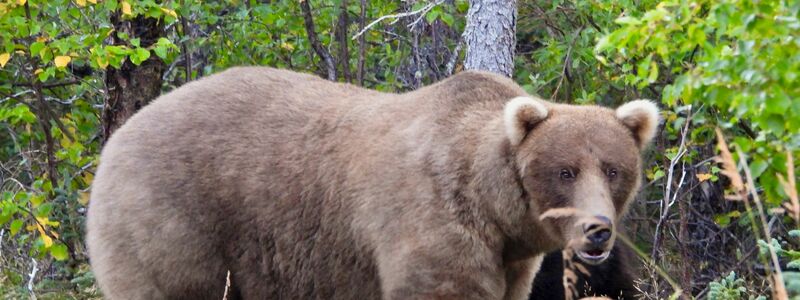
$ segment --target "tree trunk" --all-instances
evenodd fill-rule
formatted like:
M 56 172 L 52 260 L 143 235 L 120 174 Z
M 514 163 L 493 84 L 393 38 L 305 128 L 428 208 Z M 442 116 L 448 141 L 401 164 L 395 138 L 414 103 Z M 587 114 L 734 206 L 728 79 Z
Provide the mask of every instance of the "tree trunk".
M 349 41 L 348 34 L 349 21 L 348 2 L 347 0 L 341 0 L 340 11 L 337 27 L 335 31 L 336 38 L 339 45 L 339 62 L 345 82 L 351 82 L 352 80 L 349 63 L 350 57 L 348 45 Z
M 357 81 L 360 86 L 364 86 L 365 59 L 366 44 L 365 39 L 365 34 L 361 34 L 358 38 L 359 52 L 358 56 L 357 69 Z M 359 24 L 359 28 L 365 28 L 366 24 L 366 20 L 367 0 L 361 0 Z
M 129 60 L 125 61 L 120 68 L 109 67 L 106 74 L 107 100 L 102 111 L 103 143 L 107 141 L 113 132 L 138 110 L 161 94 L 162 78 L 165 71 L 165 63 L 158 57 L 153 55 L 138 66 L 133 65 Z M 139 38 L 141 47 L 145 48 L 155 43 L 159 38 L 164 36 L 163 22 L 156 19 L 139 16 L 132 19 L 123 19 L 117 11 L 111 17 L 111 21 L 117 33 L 127 33 L 130 38 Z M 126 42 L 118 38 L 116 33 L 110 36 L 112 45 L 124 45 Z
M 470 0 L 470 7 L 467 14 L 467 23 L 464 33 L 464 39 L 467 46 L 465 62 L 465 68 L 469 70 L 483 70 L 497 73 L 511 77 L 513 72 L 516 41 L 516 21 L 517 13 L 516 0 Z

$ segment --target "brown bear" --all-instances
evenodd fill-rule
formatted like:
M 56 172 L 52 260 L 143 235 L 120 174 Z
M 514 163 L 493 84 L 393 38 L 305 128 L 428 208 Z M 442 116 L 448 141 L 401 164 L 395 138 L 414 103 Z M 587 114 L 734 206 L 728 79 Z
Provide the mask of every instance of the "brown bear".
M 553 104 L 529 96 L 509 78 L 482 72 L 463 72 L 437 84 L 404 94 L 381 93 L 294 72 L 268 68 L 249 67 L 232 69 L 188 84 L 161 97 L 132 117 L 110 139 L 102 152 L 88 210 L 87 241 L 91 264 L 101 290 L 108 299 L 218 299 L 228 292 L 228 299 L 526 299 L 544 253 L 569 246 L 586 262 L 596 263 L 605 260 L 614 240 L 613 223 L 622 215 L 640 184 L 640 150 L 653 138 L 658 121 L 657 107 L 649 101 L 633 101 L 617 109 Z

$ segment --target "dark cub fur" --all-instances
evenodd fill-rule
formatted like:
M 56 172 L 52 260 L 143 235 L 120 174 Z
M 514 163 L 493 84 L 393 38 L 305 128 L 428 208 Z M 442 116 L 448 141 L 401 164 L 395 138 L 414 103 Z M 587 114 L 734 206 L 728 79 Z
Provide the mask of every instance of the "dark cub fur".
M 602 264 L 594 266 L 583 264 L 590 271 L 590 276 L 577 272 L 578 278 L 576 286 L 578 294 L 577 299 L 594 296 L 606 296 L 614 299 L 635 300 L 636 290 L 634 286 L 634 273 L 633 266 L 638 260 L 631 249 L 618 243 L 614 247 L 608 260 Z M 563 256 L 561 251 L 556 251 L 548 254 L 543 261 L 540 271 L 535 278 L 530 300 L 545 300 L 566 299 L 563 287 Z M 577 257 L 572 257 L 573 262 L 580 263 Z

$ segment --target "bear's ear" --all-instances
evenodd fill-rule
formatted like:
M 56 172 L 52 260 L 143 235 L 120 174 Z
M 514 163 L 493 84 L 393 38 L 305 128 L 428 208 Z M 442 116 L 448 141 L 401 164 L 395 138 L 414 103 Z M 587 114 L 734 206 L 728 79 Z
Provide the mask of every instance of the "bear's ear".
M 650 100 L 634 100 L 621 106 L 616 109 L 616 117 L 627 127 L 632 131 L 638 145 L 640 149 L 647 145 L 656 135 L 658 126 L 660 122 L 660 116 L 658 106 Z
M 538 123 L 544 120 L 548 115 L 548 111 L 544 104 L 539 100 L 530 97 L 521 96 L 512 99 L 505 104 L 504 111 L 504 123 L 507 136 L 512 146 L 516 146 L 520 144 L 531 128 Z

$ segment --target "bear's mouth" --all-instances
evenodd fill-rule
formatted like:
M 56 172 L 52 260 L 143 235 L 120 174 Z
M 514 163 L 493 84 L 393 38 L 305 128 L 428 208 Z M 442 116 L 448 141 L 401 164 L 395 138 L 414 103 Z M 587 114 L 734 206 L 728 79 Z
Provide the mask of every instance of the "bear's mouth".
M 593 250 L 582 251 L 584 250 L 577 251 L 577 256 L 584 262 L 592 265 L 596 265 L 601 263 L 606 260 L 609 256 L 611 252 L 601 249 L 591 249 Z

